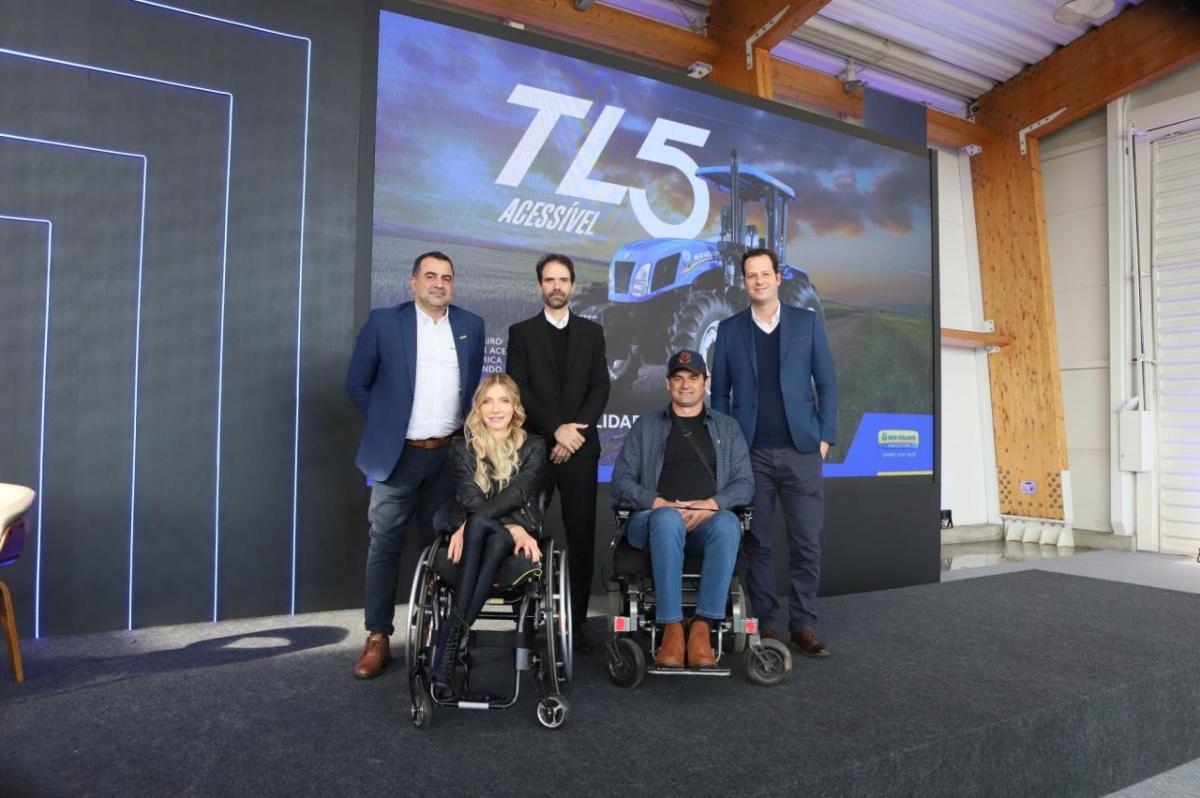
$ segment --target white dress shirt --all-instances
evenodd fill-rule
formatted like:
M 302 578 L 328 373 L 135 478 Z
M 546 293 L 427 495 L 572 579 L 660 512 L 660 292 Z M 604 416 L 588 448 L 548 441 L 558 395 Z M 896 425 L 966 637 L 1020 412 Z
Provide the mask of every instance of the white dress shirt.
M 544 312 L 545 319 L 548 323 L 560 330 L 565 329 L 568 324 L 570 316 L 570 312 L 564 314 L 561 320 L 557 320 L 551 316 L 547 308 Z
M 411 414 L 406 438 L 415 440 L 446 437 L 453 434 L 461 425 L 463 420 L 460 414 L 460 376 L 455 340 L 449 321 L 449 310 L 436 320 L 416 306 L 417 338 L 416 380 Z
M 775 330 L 779 323 L 781 311 L 781 302 L 777 307 L 775 313 L 768 319 L 764 321 L 752 308 L 751 313 L 754 323 L 765 333 L 769 335 Z

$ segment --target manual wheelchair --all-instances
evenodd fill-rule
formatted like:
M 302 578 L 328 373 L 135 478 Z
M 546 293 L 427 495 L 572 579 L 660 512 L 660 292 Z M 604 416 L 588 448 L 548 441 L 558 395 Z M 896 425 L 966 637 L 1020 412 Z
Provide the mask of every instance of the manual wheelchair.
M 509 556 L 498 569 L 492 591 L 477 620 L 512 621 L 516 629 L 509 631 L 472 628 L 456 667 L 452 694 L 443 696 L 430 685 L 428 675 L 440 626 L 451 621 L 457 566 L 448 559 L 448 533 L 423 550 L 416 568 L 409 597 L 407 623 L 406 662 L 409 682 L 411 721 L 421 730 L 431 727 L 434 706 L 481 710 L 511 708 L 519 699 L 522 671 L 532 671 L 539 696 L 536 713 L 539 723 L 550 730 L 564 725 L 570 708 L 562 690 L 572 677 L 573 663 L 570 588 L 566 551 L 547 536 L 538 536 L 543 560 L 538 565 L 524 557 Z M 512 649 L 514 678 L 511 696 L 472 692 L 470 683 L 471 651 L 478 648 Z
M 625 533 L 635 509 L 620 507 L 615 510 L 616 530 L 609 548 L 609 574 L 606 579 L 610 606 L 609 630 L 610 638 L 606 646 L 607 670 L 610 680 L 620 687 L 637 687 L 648 673 L 654 675 L 729 676 L 733 670 L 722 662 L 727 637 L 731 637 L 734 652 L 743 654 L 747 678 L 757 685 L 776 685 L 787 679 L 792 669 L 791 653 L 782 641 L 760 638 L 758 620 L 750 616 L 748 601 L 736 572 L 731 580 L 725 620 L 712 624 L 713 646 L 718 668 L 659 668 L 647 663 L 647 654 L 642 642 L 648 638 L 650 656 L 657 648 L 656 604 L 649 547 L 639 550 L 628 543 Z M 683 570 L 683 607 L 685 612 L 695 609 L 698 598 L 702 555 L 685 554 Z M 748 530 L 753 511 L 747 507 L 733 508 L 741 523 L 743 534 Z

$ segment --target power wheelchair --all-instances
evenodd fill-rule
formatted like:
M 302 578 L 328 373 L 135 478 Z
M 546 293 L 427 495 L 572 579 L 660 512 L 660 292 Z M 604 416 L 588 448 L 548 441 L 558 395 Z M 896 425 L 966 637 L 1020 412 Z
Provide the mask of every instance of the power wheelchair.
M 657 650 L 656 604 L 649 547 L 639 550 L 628 543 L 625 534 L 630 519 L 636 510 L 619 506 L 615 511 L 616 531 L 609 547 L 607 586 L 610 608 L 609 626 L 610 638 L 606 646 L 607 671 L 611 682 L 629 688 L 639 686 L 646 675 L 701 676 L 730 676 L 732 668 L 722 663 L 727 635 L 731 637 L 734 653 L 744 654 L 745 673 L 752 683 L 769 686 L 778 684 L 788 678 L 792 669 L 792 656 L 786 645 L 779 640 L 760 638 L 758 619 L 750 617 L 748 600 L 736 573 L 732 576 L 725 620 L 712 624 L 713 646 L 718 668 L 658 668 L 648 663 L 644 642 L 648 641 L 650 654 Z M 694 610 L 697 605 L 702 555 L 685 554 L 683 570 L 683 609 Z M 753 513 L 750 507 L 733 508 L 741 523 L 743 534 L 747 531 Z
M 549 536 L 537 535 L 543 559 L 539 565 L 524 557 L 509 556 L 500 566 L 488 599 L 478 620 L 511 621 L 515 628 L 510 631 L 471 628 L 455 671 L 453 690 L 446 696 L 433 688 L 428 676 L 440 627 L 451 622 L 457 566 L 448 559 L 449 534 L 441 535 L 421 553 L 414 575 L 408 604 L 406 659 L 412 724 L 421 729 L 431 728 L 434 706 L 482 710 L 508 708 L 518 703 L 522 671 L 532 671 L 539 698 L 535 714 L 543 727 L 556 730 L 565 723 L 570 707 L 562 691 L 572 678 L 573 667 L 570 586 L 566 549 L 558 546 Z M 473 692 L 470 685 L 471 651 L 477 648 L 512 649 L 514 680 L 510 696 Z

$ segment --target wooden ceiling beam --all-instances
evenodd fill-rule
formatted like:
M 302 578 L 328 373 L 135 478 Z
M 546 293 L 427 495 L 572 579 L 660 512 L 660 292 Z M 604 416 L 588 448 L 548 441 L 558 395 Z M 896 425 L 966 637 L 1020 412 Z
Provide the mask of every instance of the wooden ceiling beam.
M 1072 123 L 1112 101 L 1200 57 L 1200 16 L 1186 0 L 1146 0 L 1079 38 L 980 97 L 976 122 L 996 135 L 998 143 L 971 160 L 984 312 L 1000 331 L 1015 336 L 1012 345 L 988 359 L 1001 513 L 1059 519 L 1067 517 L 1061 474 L 1069 468 L 1053 287 L 1039 157 L 1039 137 Z M 1018 132 L 1062 109 L 1054 120 L 1028 132 L 1025 155 L 1020 152 Z M 1021 484 L 1032 482 L 1038 487 L 1032 495 L 1021 491 Z
M 696 61 L 714 64 L 725 50 L 720 43 L 691 31 L 598 3 L 584 12 L 577 11 L 570 0 L 442 0 L 442 4 L 521 23 L 537 30 L 630 54 L 655 63 L 684 68 Z
M 1052 122 L 1036 130 L 1036 136 L 1044 136 L 1104 107 L 1107 103 L 1200 58 L 1200 12 L 1190 0 L 1146 0 L 1077 39 L 980 97 L 977 122 L 1007 136 L 1061 109 L 1066 110 Z
M 723 56 L 733 56 L 720 42 L 690 31 L 597 3 L 584 13 L 576 11 L 569 0 L 442 0 L 442 4 L 521 23 L 540 31 L 635 55 L 643 59 L 676 68 L 686 68 L 697 60 L 716 65 Z M 821 111 L 863 118 L 861 90 L 850 96 L 843 92 L 841 79 L 776 58 L 766 59 L 756 58 L 756 70 L 744 70 L 744 52 L 742 81 L 722 85 L 757 96 L 790 100 Z M 958 149 L 972 144 L 984 146 L 993 138 L 989 131 L 953 115 L 931 110 L 927 113 L 929 142 L 937 145 Z M 755 7 L 759 3 L 741 4 Z
M 728 48 L 741 52 L 744 60 L 746 41 L 766 26 L 771 26 L 754 40 L 753 47 L 769 51 L 827 5 L 831 0 L 760 0 L 756 3 L 743 0 L 714 0 L 708 11 L 708 34 Z
M 861 89 L 847 95 L 840 77 L 823 74 L 777 58 L 772 61 L 774 95 L 776 99 L 785 99 L 830 112 L 843 114 L 859 119 L 863 118 L 863 102 Z M 927 136 L 931 144 L 954 149 L 975 145 L 982 147 L 995 146 L 999 140 L 991 131 L 964 119 L 932 109 L 927 109 Z

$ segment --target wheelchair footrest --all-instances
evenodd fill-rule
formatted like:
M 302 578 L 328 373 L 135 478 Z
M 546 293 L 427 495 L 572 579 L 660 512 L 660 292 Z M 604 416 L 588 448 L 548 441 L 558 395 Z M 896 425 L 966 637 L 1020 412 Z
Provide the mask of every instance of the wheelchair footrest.
M 481 648 L 501 648 L 505 649 L 528 648 L 534 648 L 535 642 L 535 634 L 532 630 L 524 632 L 489 630 L 472 630 L 470 646 Z
M 731 668 L 726 667 L 706 668 L 661 668 L 650 665 L 646 670 L 647 674 L 651 675 L 670 676 L 729 676 L 732 672 Z

